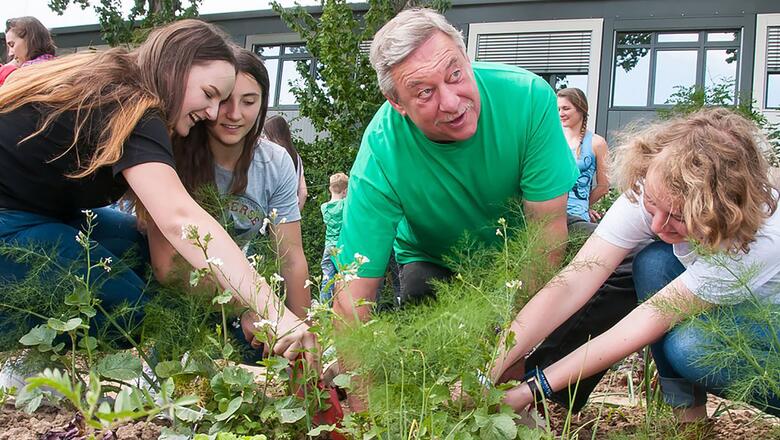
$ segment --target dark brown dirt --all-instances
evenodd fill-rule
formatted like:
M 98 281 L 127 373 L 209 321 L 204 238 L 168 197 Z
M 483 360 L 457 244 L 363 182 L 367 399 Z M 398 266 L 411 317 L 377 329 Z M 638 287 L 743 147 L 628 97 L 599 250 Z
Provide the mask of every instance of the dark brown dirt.
M 42 407 L 32 415 L 17 410 L 11 405 L 5 405 L 0 408 L 0 440 L 38 440 L 47 437 L 59 440 L 76 440 L 86 438 L 94 431 L 88 430 L 64 434 L 74 426 L 74 414 L 69 411 L 47 406 Z M 124 425 L 112 431 L 96 432 L 95 437 L 99 439 L 112 440 L 150 440 L 159 438 L 161 425 L 155 422 L 138 421 Z

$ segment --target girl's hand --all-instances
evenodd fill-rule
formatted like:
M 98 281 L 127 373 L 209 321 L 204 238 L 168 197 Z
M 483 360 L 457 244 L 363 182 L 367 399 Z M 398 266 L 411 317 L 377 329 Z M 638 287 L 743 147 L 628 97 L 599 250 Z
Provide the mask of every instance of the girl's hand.
M 282 356 L 293 362 L 302 352 L 305 361 L 316 371 L 319 371 L 319 347 L 316 336 L 309 331 L 309 325 L 291 314 L 282 318 L 276 326 L 277 340 L 272 348 L 256 337 L 258 333 L 264 331 L 263 328 L 258 328 L 256 324 L 263 321 L 256 313 L 249 311 L 242 314 L 241 319 L 241 325 L 244 336 L 254 350 L 264 347 L 265 356 L 269 355 L 271 350 L 276 355 Z M 266 340 L 273 340 L 270 334 Z M 273 330 L 269 326 L 266 331 Z
M 534 403 L 534 398 L 528 385 L 524 382 L 506 392 L 504 402 L 513 408 L 516 413 L 520 413 L 528 410 L 530 406 Z
M 600 213 L 593 209 L 589 209 L 589 214 L 591 222 L 596 223 L 601 220 L 602 216 Z

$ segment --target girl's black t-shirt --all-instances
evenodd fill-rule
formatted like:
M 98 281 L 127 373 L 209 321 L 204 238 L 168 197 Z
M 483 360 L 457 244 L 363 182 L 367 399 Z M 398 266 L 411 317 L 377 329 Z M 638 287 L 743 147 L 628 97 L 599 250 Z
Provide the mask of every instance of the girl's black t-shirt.
M 158 115 L 148 115 L 138 123 L 125 143 L 120 160 L 111 166 L 103 166 L 87 177 L 76 179 L 66 176 L 84 167 L 95 152 L 97 135 L 102 129 L 100 112 L 96 112 L 81 132 L 86 133 L 74 147 L 69 149 L 74 137 L 74 112 L 68 112 L 54 120 L 44 132 L 24 142 L 20 142 L 38 129 L 43 117 L 42 111 L 30 104 L 5 114 L 0 114 L 0 209 L 27 211 L 60 219 L 74 218 L 80 210 L 96 208 L 108 205 L 119 199 L 129 187 L 120 172 L 135 165 L 151 162 L 159 162 L 175 167 L 170 137 L 164 122 Z

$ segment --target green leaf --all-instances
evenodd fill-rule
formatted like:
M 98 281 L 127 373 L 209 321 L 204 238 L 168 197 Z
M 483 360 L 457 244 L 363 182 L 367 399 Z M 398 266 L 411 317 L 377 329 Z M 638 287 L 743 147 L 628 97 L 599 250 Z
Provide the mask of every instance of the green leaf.
M 184 426 L 179 426 L 174 428 L 164 427 L 162 429 L 158 440 L 188 440 L 192 439 L 192 428 Z M 210 440 L 209 436 L 204 434 L 197 434 L 194 438 L 194 440 Z
M 97 313 L 95 308 L 91 306 L 87 305 L 83 306 L 80 306 L 78 311 L 89 318 L 92 318 L 96 316 Z
M 43 394 L 42 389 L 25 387 L 17 395 L 15 401 L 15 407 L 22 410 L 30 415 L 39 408 L 43 398 Z
M 183 372 L 183 368 L 180 361 L 164 361 L 157 364 L 154 370 L 156 375 L 160 378 L 165 378 L 172 377 L 178 374 Z
M 247 387 L 253 384 L 254 377 L 251 373 L 244 369 L 240 367 L 236 366 L 231 366 L 223 369 L 223 379 L 226 384 L 233 385 L 237 385 L 243 388 Z
M 324 425 L 320 425 L 310 430 L 306 435 L 311 437 L 315 437 L 327 432 L 332 432 L 336 429 L 336 425 L 330 425 L 326 424 Z
M 201 278 L 201 274 L 199 270 L 195 270 L 190 272 L 190 278 L 189 282 L 192 287 L 196 287 L 199 283 Z
M 176 418 L 185 422 L 194 423 L 202 419 L 203 415 L 203 411 L 198 411 L 185 407 L 179 407 L 177 406 L 174 411 Z
M 81 318 L 76 317 L 68 320 L 67 322 L 64 322 L 55 318 L 48 318 L 47 325 L 51 328 L 60 332 L 69 332 L 76 329 L 80 326 L 82 322 Z
M 110 379 L 122 381 L 129 381 L 137 378 L 141 376 L 142 366 L 140 359 L 129 352 L 121 352 L 107 356 L 99 361 L 97 365 L 97 371 L 100 376 Z
M 435 405 L 443 403 L 449 401 L 451 396 L 448 387 L 441 384 L 436 384 L 430 388 L 429 394 L 428 398 L 431 405 Z
M 262 360 L 260 364 L 268 369 L 273 371 L 278 374 L 280 372 L 286 369 L 290 365 L 288 360 L 286 358 L 278 356 L 272 356 Z
M 83 349 L 92 351 L 96 349 L 97 347 L 97 340 L 96 338 L 91 336 L 87 336 L 80 339 L 78 343 L 78 346 Z
M 229 290 L 225 290 L 220 294 L 216 296 L 212 299 L 212 304 L 219 304 L 223 305 L 228 303 L 232 300 L 233 296 L 233 292 Z
M 512 440 L 516 438 L 517 434 L 517 427 L 511 417 L 505 414 L 494 414 L 489 417 L 486 424 L 480 429 L 479 433 L 481 440 Z
M 233 353 L 234 353 L 234 349 L 232 345 L 230 343 L 226 343 L 223 347 L 222 352 L 223 359 L 230 359 Z
M 94 369 L 90 370 L 90 378 L 87 392 L 85 398 L 87 405 L 91 407 L 95 405 L 98 401 L 100 397 L 102 387 L 98 376 Z
M 215 416 L 215 420 L 220 421 L 224 421 L 233 416 L 240 407 L 243 402 L 243 397 L 239 396 L 231 400 L 226 410 L 222 413 Z
M 85 285 L 78 285 L 71 294 L 67 295 L 64 299 L 65 305 L 73 305 L 86 306 L 90 304 L 91 296 Z
M 24 345 L 29 346 L 43 345 L 50 346 L 57 334 L 56 331 L 45 325 L 38 325 L 32 329 L 25 335 L 20 338 L 19 342 Z
M 302 408 L 293 408 L 291 409 L 281 409 L 279 412 L 280 417 L 280 421 L 287 424 L 294 423 L 306 416 L 306 411 Z
M 45 387 L 51 388 L 55 392 L 59 393 L 71 402 L 77 410 L 81 410 L 82 406 L 81 397 L 81 383 L 76 383 L 75 388 L 71 382 L 68 373 L 62 373 L 56 369 L 52 370 L 47 368 L 39 375 L 27 379 L 28 385 L 24 388 L 29 391 L 40 388 Z
M 337 386 L 346 390 L 351 390 L 351 374 L 340 374 L 333 378 L 333 383 Z

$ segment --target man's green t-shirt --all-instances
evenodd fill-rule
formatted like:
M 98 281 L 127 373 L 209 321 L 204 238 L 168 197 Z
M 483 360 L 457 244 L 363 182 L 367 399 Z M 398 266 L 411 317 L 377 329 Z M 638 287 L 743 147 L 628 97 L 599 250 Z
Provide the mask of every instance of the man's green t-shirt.
M 508 201 L 519 198 L 531 201 L 546 201 L 565 194 L 571 189 L 579 173 L 563 133 L 558 116 L 556 95 L 547 82 L 526 70 L 498 64 L 476 62 L 472 64 L 481 100 L 481 110 L 475 135 L 465 141 L 442 143 L 430 141 L 408 118 L 401 115 L 386 102 L 378 111 L 366 129 L 356 160 L 352 168 L 339 243 L 343 250 L 338 259 L 341 264 L 353 262 L 355 252 L 367 257 L 370 261 L 362 265 L 358 273 L 362 277 L 382 277 L 393 246 L 398 264 L 425 261 L 445 266 L 442 257 L 467 233 L 484 242 L 496 241 L 497 218 L 509 215 Z
M 332 246 L 336 246 L 338 241 L 340 231 L 342 226 L 343 212 L 343 205 L 344 199 L 340 199 L 336 200 L 332 200 L 321 204 L 321 212 L 323 217 L 323 221 L 326 226 L 325 247 Z

